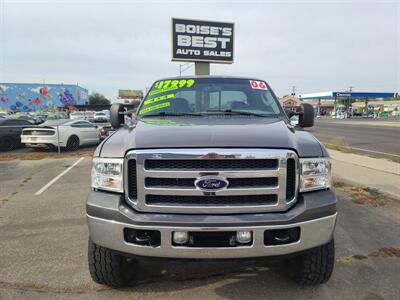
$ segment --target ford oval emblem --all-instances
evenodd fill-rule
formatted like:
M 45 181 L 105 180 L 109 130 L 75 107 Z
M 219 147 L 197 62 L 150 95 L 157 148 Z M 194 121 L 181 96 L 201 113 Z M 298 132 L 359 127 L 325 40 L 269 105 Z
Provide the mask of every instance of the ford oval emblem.
M 223 190 L 227 188 L 229 184 L 228 180 L 224 177 L 216 176 L 208 175 L 210 176 L 204 176 L 197 179 L 194 184 L 195 184 L 196 188 L 205 192 L 214 192 Z

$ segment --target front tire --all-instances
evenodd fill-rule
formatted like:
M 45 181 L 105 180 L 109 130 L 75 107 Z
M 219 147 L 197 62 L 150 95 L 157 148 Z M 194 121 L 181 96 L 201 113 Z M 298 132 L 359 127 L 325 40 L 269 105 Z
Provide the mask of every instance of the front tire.
M 78 150 L 80 142 L 78 137 L 74 135 L 70 137 L 69 138 L 66 145 L 66 149 L 70 151 Z
M 335 258 L 334 240 L 332 239 L 329 243 L 319 247 L 311 250 L 305 254 L 301 256 L 294 258 L 293 263 L 294 268 L 293 279 L 296 282 L 303 285 L 314 285 L 321 284 L 327 282 L 330 278 L 333 271 L 334 264 Z
M 97 283 L 107 285 L 111 287 L 117 288 L 126 286 L 131 281 L 134 270 L 133 261 L 130 261 L 125 257 L 109 249 L 100 246 L 89 240 L 88 249 L 88 261 L 90 274 L 93 280 Z

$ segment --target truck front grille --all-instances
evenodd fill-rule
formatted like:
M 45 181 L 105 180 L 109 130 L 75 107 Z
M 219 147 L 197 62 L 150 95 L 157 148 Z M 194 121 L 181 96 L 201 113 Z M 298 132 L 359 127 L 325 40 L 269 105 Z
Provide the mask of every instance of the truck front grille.
M 277 202 L 277 195 L 257 195 L 235 196 L 176 196 L 154 195 L 146 195 L 146 204 L 150 205 L 154 205 L 181 206 L 189 206 L 193 207 L 200 206 L 215 206 L 219 207 L 236 206 L 246 206 L 250 205 L 254 206 L 261 205 L 275 205 Z
M 227 188 L 229 189 L 240 188 L 263 187 L 272 187 L 277 186 L 278 182 L 278 178 L 274 177 L 263 177 L 259 178 L 227 178 L 229 184 Z M 145 180 L 145 187 L 171 188 L 182 187 L 192 189 L 195 185 L 196 178 L 159 178 L 147 177 Z
M 207 158 L 203 160 L 179 160 L 175 159 L 171 160 L 146 160 L 145 165 L 145 169 L 151 170 L 152 169 L 173 170 L 206 170 L 210 171 L 215 170 L 224 170 L 228 169 L 232 170 L 253 169 L 273 169 L 277 168 L 278 164 L 278 159 L 254 159 L 250 160 L 220 159 L 211 159 Z
M 125 158 L 125 186 L 127 202 L 137 210 L 145 212 L 201 214 L 206 213 L 219 214 L 269 212 L 286 210 L 295 203 L 298 183 L 298 159 L 296 153 L 290 150 L 270 149 L 214 149 L 168 149 L 140 150 L 130 151 Z M 229 183 L 226 189 L 213 192 L 205 192 L 195 186 L 195 181 L 202 177 L 212 175 L 225 178 Z
M 127 165 L 128 170 L 127 174 L 128 190 L 128 194 L 130 199 L 136 199 L 137 197 L 137 179 L 136 164 L 136 160 L 134 159 L 132 159 L 128 161 L 128 167 Z
M 289 158 L 287 161 L 287 168 L 286 193 L 286 199 L 287 201 L 291 201 L 295 197 L 296 191 L 296 163 L 294 158 Z

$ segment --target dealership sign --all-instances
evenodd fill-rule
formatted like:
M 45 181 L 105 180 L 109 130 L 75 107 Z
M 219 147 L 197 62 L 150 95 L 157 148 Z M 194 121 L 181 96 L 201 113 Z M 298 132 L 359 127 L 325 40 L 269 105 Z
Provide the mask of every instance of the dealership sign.
M 227 23 L 211 21 L 206 21 L 182 19 L 178 19 L 172 18 L 172 61 L 198 61 L 220 63 L 233 63 L 233 59 L 234 49 L 233 45 L 234 41 L 234 23 Z

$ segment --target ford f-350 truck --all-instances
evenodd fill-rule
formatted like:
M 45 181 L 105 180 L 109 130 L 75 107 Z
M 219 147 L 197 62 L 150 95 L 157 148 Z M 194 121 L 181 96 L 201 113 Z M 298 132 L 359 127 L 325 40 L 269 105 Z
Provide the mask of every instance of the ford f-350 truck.
M 268 83 L 259 79 L 216 76 L 165 78 L 155 82 L 136 111 L 125 111 L 122 104 L 113 104 L 111 111 L 111 124 L 117 131 L 102 142 L 94 153 L 91 175 L 91 187 L 86 206 L 89 231 L 88 259 L 91 276 L 95 282 L 115 287 L 127 285 L 141 260 L 147 257 L 208 260 L 237 259 L 276 256 L 286 260 L 289 273 L 298 282 L 304 284 L 318 284 L 326 282 L 330 278 L 334 263 L 334 243 L 333 236 L 337 215 L 335 194 L 331 187 L 331 163 L 325 147 L 312 135 L 302 129 L 314 125 L 314 112 L 312 106 L 305 104 L 297 111 L 284 111 Z M 297 126 L 289 121 L 294 114 L 298 120 Z M 126 114 L 131 114 L 132 118 L 124 124 Z

